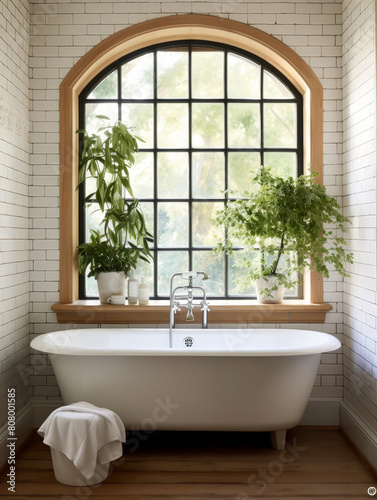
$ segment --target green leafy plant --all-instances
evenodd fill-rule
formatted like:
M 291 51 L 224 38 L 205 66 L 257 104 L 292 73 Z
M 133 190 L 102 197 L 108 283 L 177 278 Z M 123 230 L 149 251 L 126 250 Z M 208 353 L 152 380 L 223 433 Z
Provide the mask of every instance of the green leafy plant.
M 83 145 L 82 154 L 79 170 L 79 185 L 86 179 L 95 186 L 95 190 L 85 198 L 87 205 L 97 204 L 103 216 L 101 224 L 103 231 L 91 230 L 90 241 L 78 246 L 79 253 L 78 262 L 79 272 L 84 273 L 89 266 L 88 276 L 97 276 L 99 272 L 117 272 L 124 271 L 126 276 L 132 268 L 136 268 L 137 261 L 141 259 L 149 262 L 152 258 L 149 248 L 149 243 L 153 242 L 153 237 L 147 230 L 144 216 L 137 199 L 125 201 L 125 193 L 134 198 L 130 182 L 129 172 L 135 161 L 134 155 L 138 150 L 137 137 L 133 137 L 122 122 L 117 122 L 112 126 L 108 125 L 100 128 L 97 133 L 89 135 L 84 129 L 76 132 L 82 135 Z M 104 115 L 97 118 L 108 120 Z
M 232 254 L 236 245 L 243 248 L 244 257 L 239 264 L 247 270 L 238 283 L 240 290 L 245 290 L 251 283 L 261 278 L 276 277 L 275 284 L 265 287 L 261 294 L 269 298 L 280 284 L 287 288 L 293 288 L 301 282 L 300 276 L 304 269 L 311 269 L 328 278 L 330 266 L 342 276 L 348 276 L 344 263 L 353 263 L 353 254 L 346 252 L 344 248 L 346 243 L 341 234 L 346 231 L 345 224 L 351 222 L 339 212 L 340 207 L 336 200 L 327 194 L 324 186 L 315 182 L 316 172 L 301 176 L 297 179 L 274 176 L 268 167 L 262 167 L 253 180 L 256 185 L 249 191 L 237 194 L 244 199 L 229 201 L 225 209 L 217 213 L 216 222 L 226 228 L 224 239 L 215 247 L 214 252 Z

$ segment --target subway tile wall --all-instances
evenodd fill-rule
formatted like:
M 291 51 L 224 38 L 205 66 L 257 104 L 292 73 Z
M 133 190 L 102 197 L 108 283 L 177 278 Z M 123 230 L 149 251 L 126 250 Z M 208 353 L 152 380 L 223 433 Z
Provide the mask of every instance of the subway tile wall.
M 355 264 L 349 267 L 350 277 L 344 281 L 344 340 L 343 354 L 344 368 L 344 398 L 373 429 L 377 428 L 377 344 L 376 321 L 377 314 L 376 273 L 376 80 L 375 2 L 369 0 L 345 1 L 343 6 L 343 138 L 344 145 L 343 156 L 343 196 L 344 214 L 351 218 L 353 224 L 349 234 L 349 245 L 355 256 Z
M 29 201 L 28 192 L 30 177 L 29 154 L 29 19 L 29 0 L 11 0 L 0 3 L 0 442 L 7 431 L 7 388 L 16 388 L 16 412 L 19 413 L 29 399 L 31 390 L 28 384 L 29 370 L 29 323 L 30 259 L 29 252 L 31 243 L 28 238 L 29 221 L 28 214 Z
M 30 74 L 31 102 L 31 161 L 33 174 L 30 188 L 31 252 L 32 267 L 31 278 L 31 326 L 33 335 L 72 326 L 56 324 L 55 314 L 50 311 L 50 305 L 59 301 L 59 241 L 58 237 L 59 217 L 59 141 L 58 128 L 59 112 L 58 91 L 60 82 L 75 63 L 92 47 L 108 36 L 124 28 L 149 19 L 176 14 L 197 13 L 224 17 L 254 26 L 274 36 L 295 50 L 313 69 L 323 84 L 325 121 L 324 144 L 324 181 L 328 191 L 341 203 L 343 174 L 342 165 L 342 0 L 294 0 L 285 2 L 251 1 L 234 0 L 214 2 L 192 1 L 133 2 L 99 1 L 59 1 L 31 0 Z M 313 393 L 313 397 L 343 397 L 342 368 L 342 353 L 324 355 Z M 325 325 L 295 325 L 295 328 L 311 328 L 342 336 L 342 281 L 333 272 L 324 285 L 324 300 L 333 304 L 333 311 L 328 314 Z M 33 354 L 32 361 L 35 365 L 35 375 L 32 379 L 34 397 L 45 399 L 56 398 L 59 393 L 51 368 L 42 355 Z M 288 325 L 276 325 L 284 329 Z

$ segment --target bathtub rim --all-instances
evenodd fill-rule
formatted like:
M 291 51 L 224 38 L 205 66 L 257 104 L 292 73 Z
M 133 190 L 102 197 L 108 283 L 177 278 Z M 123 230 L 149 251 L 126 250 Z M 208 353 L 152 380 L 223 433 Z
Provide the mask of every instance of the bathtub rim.
M 31 341 L 30 346 L 37 351 L 53 355 L 88 356 L 156 356 L 164 357 L 175 356 L 199 356 L 254 357 L 291 356 L 307 355 L 331 352 L 340 349 L 342 344 L 336 337 L 327 333 L 309 330 L 291 330 L 297 334 L 302 332 L 322 336 L 323 343 L 310 346 L 295 346 L 275 348 L 254 348 L 250 349 L 230 348 L 225 347 L 221 348 L 173 347 L 143 347 L 122 349 L 69 346 L 56 345 L 45 342 L 46 339 L 63 334 L 67 335 L 71 332 L 77 332 L 88 334 L 93 330 L 99 330 L 105 334 L 108 332 L 112 333 L 121 331 L 127 333 L 136 332 L 149 332 L 154 331 L 168 335 L 169 329 L 110 328 L 112 329 L 102 328 L 94 329 L 78 329 L 60 330 L 39 335 Z M 229 332 L 238 332 L 238 329 L 211 329 L 207 330 L 195 329 L 177 329 L 172 333 L 178 332 L 187 336 L 194 336 L 199 333 L 214 332 L 224 333 Z M 265 333 L 273 331 L 279 332 L 279 329 L 245 329 L 241 331 L 253 331 Z M 290 329 L 284 329 L 285 334 Z

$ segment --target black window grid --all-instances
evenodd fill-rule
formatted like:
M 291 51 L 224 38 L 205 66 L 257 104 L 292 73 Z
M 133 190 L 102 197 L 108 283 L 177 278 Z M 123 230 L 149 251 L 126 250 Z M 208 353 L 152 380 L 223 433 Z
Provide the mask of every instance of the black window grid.
M 224 153 L 224 186 L 226 191 L 229 187 L 228 182 L 229 168 L 228 153 L 260 153 L 260 165 L 264 165 L 264 153 L 275 152 L 296 153 L 297 177 L 303 173 L 303 109 L 302 96 L 289 80 L 270 64 L 258 57 L 240 49 L 222 44 L 189 40 L 178 42 L 169 42 L 142 49 L 120 59 L 112 64 L 95 77 L 92 81 L 81 93 L 79 99 L 79 120 L 80 128 L 85 128 L 85 108 L 87 103 L 116 103 L 118 107 L 118 120 L 122 120 L 122 104 L 133 103 L 149 103 L 153 105 L 153 148 L 144 148 L 139 143 L 139 152 L 153 153 L 153 198 L 139 198 L 140 202 L 153 203 L 153 229 L 155 240 L 152 250 L 154 258 L 154 287 L 151 299 L 166 299 L 168 295 L 158 295 L 158 258 L 160 252 L 177 251 L 187 252 L 189 257 L 189 270 L 193 269 L 193 253 L 201 251 L 211 251 L 213 247 L 193 247 L 192 221 L 193 203 L 200 202 L 210 203 L 217 202 L 225 203 L 235 199 L 227 196 L 223 198 L 194 198 L 192 187 L 192 154 L 197 153 Z M 195 47 L 224 50 L 224 98 L 193 98 L 191 82 L 192 68 L 192 52 Z M 157 51 L 171 47 L 181 47 L 188 50 L 188 80 L 189 94 L 187 98 L 158 98 L 157 93 Z M 293 103 L 297 105 L 296 126 L 297 147 L 288 148 L 278 147 L 265 147 L 264 142 L 264 103 Z M 224 148 L 193 148 L 192 143 L 192 107 L 193 103 L 220 103 L 224 105 Z M 189 198 L 158 198 L 157 155 L 164 152 L 187 153 L 189 160 Z M 228 107 L 229 103 L 258 103 L 260 115 L 260 147 L 228 147 Z M 157 109 L 158 103 L 188 103 L 188 139 L 189 143 L 187 148 L 158 148 Z M 189 230 L 187 247 L 157 247 L 158 213 L 158 204 L 163 202 L 188 203 Z M 228 98 L 227 71 L 228 53 L 238 54 L 260 65 L 260 99 Z M 153 51 L 154 62 L 153 99 L 122 99 L 122 66 L 131 60 Z M 264 98 L 263 85 L 264 69 L 273 74 L 290 90 L 294 97 L 290 99 L 277 99 Z M 94 88 L 115 69 L 117 70 L 118 99 L 88 99 L 89 95 Z M 209 299 L 250 299 L 250 296 L 229 294 L 229 257 L 224 255 L 224 295 L 209 295 Z M 82 183 L 79 190 L 79 243 L 84 242 L 86 233 L 85 208 L 85 187 Z M 86 276 L 79 275 L 79 299 L 95 298 L 86 294 Z M 302 287 L 298 287 L 298 295 L 285 298 L 294 299 L 300 298 L 302 294 Z M 81 156 L 82 147 L 80 143 L 79 150 Z

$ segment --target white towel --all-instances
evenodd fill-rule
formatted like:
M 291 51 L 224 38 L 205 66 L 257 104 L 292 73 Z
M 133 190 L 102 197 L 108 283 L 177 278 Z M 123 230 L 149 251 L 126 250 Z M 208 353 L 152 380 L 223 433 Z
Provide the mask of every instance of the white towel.
M 66 455 L 86 478 L 90 479 L 94 474 L 97 461 L 101 464 L 109 462 L 118 458 L 122 455 L 122 442 L 126 442 L 125 428 L 119 416 L 110 410 L 98 407 L 86 402 L 80 402 L 61 407 L 51 413 L 37 432 L 44 438 L 43 442 L 49 446 Z

